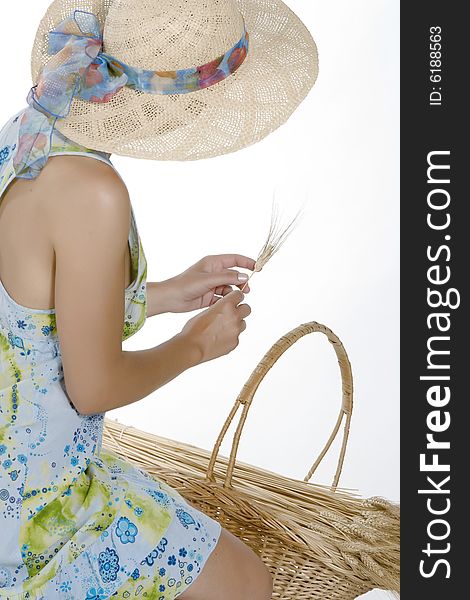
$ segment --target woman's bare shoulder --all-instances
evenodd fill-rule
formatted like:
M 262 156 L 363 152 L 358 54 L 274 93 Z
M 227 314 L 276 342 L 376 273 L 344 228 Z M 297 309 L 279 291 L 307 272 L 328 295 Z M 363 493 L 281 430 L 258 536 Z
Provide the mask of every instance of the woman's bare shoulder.
M 64 186 L 78 185 L 81 190 L 87 189 L 89 191 L 95 188 L 102 192 L 104 191 L 122 193 L 127 193 L 127 188 L 123 180 L 113 167 L 104 161 L 95 158 L 79 155 L 56 155 L 49 158 L 46 165 L 43 169 L 40 178 L 43 185 Z
M 59 155 L 50 157 L 39 178 L 37 192 L 44 197 L 44 206 L 49 218 L 53 216 L 53 229 L 62 236 L 69 228 L 79 226 L 86 227 L 93 220 L 98 226 L 107 224 L 115 227 L 119 230 L 128 229 L 130 214 L 130 200 L 127 187 L 122 179 L 112 166 L 102 161 L 89 157 L 69 155 Z

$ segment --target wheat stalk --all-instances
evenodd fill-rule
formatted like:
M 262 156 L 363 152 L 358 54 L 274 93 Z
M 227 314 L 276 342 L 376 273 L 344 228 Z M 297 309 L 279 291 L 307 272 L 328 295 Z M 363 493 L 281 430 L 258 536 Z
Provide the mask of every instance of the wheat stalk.
M 273 196 L 271 219 L 270 227 L 267 238 L 257 258 L 254 269 L 241 289 L 242 292 L 255 272 L 260 272 L 269 261 L 284 243 L 295 227 L 298 223 L 300 218 L 303 214 L 304 205 L 287 225 L 283 225 L 279 212 L 279 208 Z

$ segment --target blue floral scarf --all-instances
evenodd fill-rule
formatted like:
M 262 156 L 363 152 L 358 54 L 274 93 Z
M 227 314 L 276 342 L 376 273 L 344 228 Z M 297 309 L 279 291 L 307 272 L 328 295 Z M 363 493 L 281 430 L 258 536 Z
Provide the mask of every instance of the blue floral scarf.
M 247 56 L 249 35 L 245 28 L 240 40 L 223 55 L 204 65 L 186 69 L 170 71 L 155 71 L 135 68 L 102 51 L 103 39 L 99 21 L 95 14 L 84 11 L 76 10 L 49 33 L 48 53 L 53 56 L 43 68 L 36 86 L 32 87 L 27 97 L 28 107 L 19 113 L 0 133 L 0 184 L 8 177 L 35 179 L 46 163 L 50 152 L 52 134 L 57 120 L 67 117 L 73 97 L 78 97 L 89 102 L 107 102 L 125 86 L 151 94 L 178 94 L 195 92 L 214 85 L 230 76 L 241 66 Z

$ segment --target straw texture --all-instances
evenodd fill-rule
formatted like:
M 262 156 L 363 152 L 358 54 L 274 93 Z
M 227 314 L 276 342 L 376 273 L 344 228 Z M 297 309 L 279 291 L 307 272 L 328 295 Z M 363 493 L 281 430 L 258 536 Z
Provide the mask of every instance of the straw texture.
M 299 210 L 293 219 L 287 224 L 282 223 L 279 213 L 279 206 L 273 197 L 271 220 L 267 238 L 257 257 L 254 268 L 248 279 L 241 289 L 243 292 L 254 274 L 261 271 L 265 266 L 280 249 L 294 229 L 302 215 L 303 209 Z
M 351 367 L 342 343 L 330 329 L 315 322 L 308 322 L 294 329 L 277 341 L 258 364 L 243 387 L 219 435 L 212 452 L 125 426 L 106 418 L 103 439 L 103 447 L 120 455 L 176 489 L 191 503 L 218 521 L 257 552 L 270 570 L 274 579 L 273 599 L 294 600 L 349 600 L 376 587 L 399 593 L 399 506 L 382 498 L 363 499 L 350 492 L 337 489 L 345 454 L 353 405 L 353 391 Z M 256 390 L 266 374 L 284 352 L 301 337 L 316 331 L 326 335 L 337 355 L 342 381 L 342 401 L 336 425 L 324 448 L 302 482 L 237 460 L 236 455 L 243 427 Z M 340 430 L 344 419 L 343 437 L 337 469 L 331 487 L 311 484 L 309 480 Z M 219 455 L 220 446 L 229 426 L 240 406 L 242 411 L 229 458 Z
M 259 141 L 286 121 L 314 84 L 318 73 L 318 59 L 316 45 L 309 32 L 296 15 L 281 0 L 129 0 L 54 0 L 40 23 L 32 50 L 32 80 L 36 84 L 41 68 L 51 59 L 47 53 L 48 33 L 75 9 L 85 10 L 95 13 L 104 27 L 104 51 L 135 67 L 162 71 L 188 68 L 208 63 L 226 52 L 242 37 L 244 20 L 250 37 L 249 54 L 238 70 L 226 79 L 210 87 L 187 94 L 165 96 L 141 92 L 124 87 L 106 103 L 87 102 L 78 98 L 73 99 L 69 116 L 56 122 L 57 129 L 73 140 L 89 148 L 133 157 L 163 160 L 195 160 L 232 152 Z

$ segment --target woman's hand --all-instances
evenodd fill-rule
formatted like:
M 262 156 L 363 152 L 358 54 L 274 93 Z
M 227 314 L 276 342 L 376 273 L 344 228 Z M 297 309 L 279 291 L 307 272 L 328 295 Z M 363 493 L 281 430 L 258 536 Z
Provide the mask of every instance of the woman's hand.
M 148 284 L 149 305 L 155 307 L 150 311 L 154 314 L 160 314 L 166 312 L 181 313 L 209 307 L 234 290 L 231 286 L 235 286 L 241 290 L 248 278 L 247 274 L 241 273 L 232 267 L 240 267 L 254 271 L 256 261 L 248 257 L 236 254 L 223 254 L 206 256 L 180 274 L 165 281 Z M 245 286 L 243 293 L 250 293 L 249 285 Z
M 240 334 L 246 329 L 246 317 L 251 314 L 251 307 L 247 304 L 240 304 L 244 298 L 244 293 L 237 289 L 230 292 L 218 302 L 190 319 L 185 325 L 179 335 L 188 347 L 193 347 L 198 356 L 197 364 L 212 360 L 229 353 L 238 346 Z

